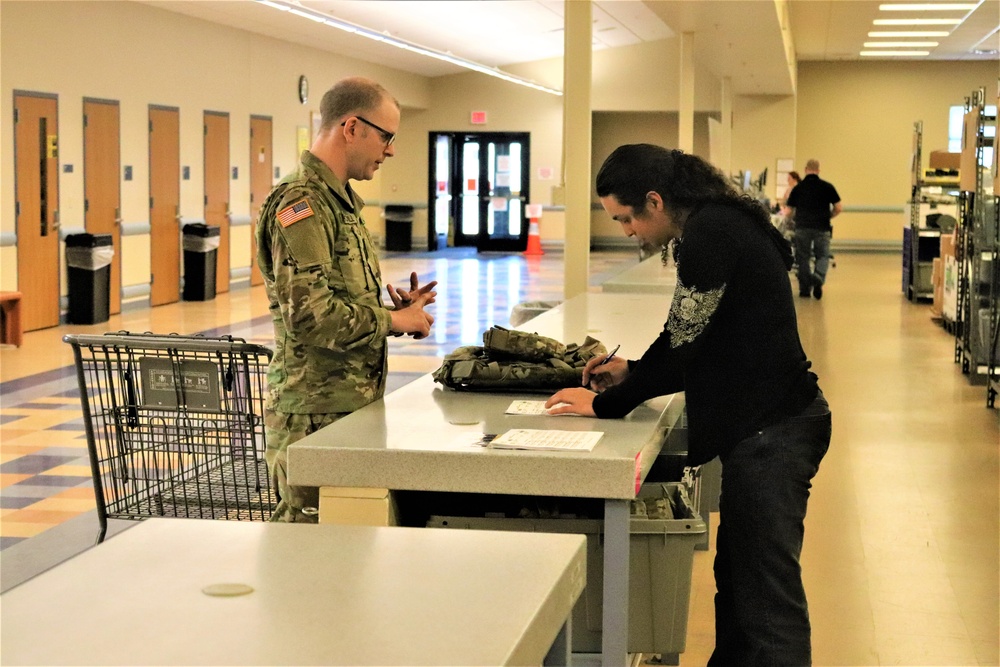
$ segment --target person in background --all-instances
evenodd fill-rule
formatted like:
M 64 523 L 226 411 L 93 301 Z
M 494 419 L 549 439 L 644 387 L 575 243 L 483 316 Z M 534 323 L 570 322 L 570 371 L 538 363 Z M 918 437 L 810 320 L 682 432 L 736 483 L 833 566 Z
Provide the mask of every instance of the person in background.
M 387 367 L 387 336 L 409 334 L 419 338 L 427 336 L 435 319 L 424 309 L 435 300 L 434 282 L 420 287 L 416 273 L 411 273 L 409 290 L 387 287 L 393 308 L 384 307 L 377 251 L 362 217 L 364 202 L 352 189 L 349 180 L 371 180 L 383 161 L 394 155 L 393 143 L 400 123 L 399 104 L 380 84 L 357 76 L 339 81 L 321 98 L 321 128 L 311 148 L 301 154 L 299 168 L 277 184 L 262 204 L 256 232 L 258 264 L 263 275 L 274 327 L 276 350 L 268 371 L 268 394 L 265 412 L 266 458 L 273 485 L 281 499 L 271 520 L 293 522 L 317 521 L 318 490 L 288 485 L 286 450 L 291 443 L 384 396 Z
M 801 180 L 800 176 L 797 171 L 792 171 L 787 174 L 787 188 L 780 208 L 781 216 L 781 222 L 779 227 L 786 239 L 793 240 L 795 227 L 792 209 L 787 208 L 787 200 L 794 188 Z
M 716 646 L 708 665 L 808 665 L 811 660 L 811 630 L 799 563 L 810 484 L 831 442 L 831 413 L 800 342 L 788 272 L 792 259 L 791 249 L 759 202 L 737 192 L 718 170 L 696 156 L 647 144 L 622 145 L 607 158 L 596 177 L 596 190 L 604 208 L 629 237 L 672 249 L 677 268 L 677 285 L 663 330 L 638 361 L 600 354 L 585 365 L 582 387 L 559 390 L 545 402 L 549 413 L 620 419 L 649 398 L 685 391 L 689 428 L 688 466 L 701 465 L 719 456 L 723 467 L 716 561 Z
M 816 159 L 809 159 L 806 164 L 804 179 L 789 193 L 786 205 L 794 219 L 795 227 L 794 243 L 799 291 L 799 296 L 821 299 L 830 261 L 830 242 L 832 234 L 831 220 L 842 212 L 842 203 L 835 187 L 830 183 L 819 178 L 820 165 Z
M 786 181 L 787 185 L 781 211 L 784 216 L 790 220 L 791 220 L 791 211 L 787 206 L 787 202 L 788 198 L 795 187 L 802 180 L 801 177 L 797 171 L 790 171 L 787 175 Z M 794 229 L 794 224 L 791 224 L 790 229 Z

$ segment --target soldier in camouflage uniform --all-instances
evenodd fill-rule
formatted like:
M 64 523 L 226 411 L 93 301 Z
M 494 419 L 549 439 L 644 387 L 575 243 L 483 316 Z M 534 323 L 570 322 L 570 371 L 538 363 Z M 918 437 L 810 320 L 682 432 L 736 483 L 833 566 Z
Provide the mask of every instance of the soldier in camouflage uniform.
M 378 83 L 358 77 L 340 81 L 324 95 L 321 104 L 322 126 L 310 150 L 302 152 L 299 168 L 281 181 L 262 204 L 256 232 L 259 265 L 263 275 L 274 325 L 276 350 L 268 372 L 269 391 L 265 419 L 268 470 L 281 499 L 272 521 L 316 522 L 318 489 L 288 486 L 286 449 L 290 444 L 383 396 L 387 363 L 387 336 L 409 334 L 420 339 L 428 334 L 434 318 L 423 309 L 434 301 L 433 282 L 420 288 L 415 273 L 410 276 L 410 291 L 386 285 L 394 308 L 385 308 L 381 296 L 381 278 L 376 249 L 361 215 L 365 203 L 351 190 L 348 180 L 370 180 L 383 161 L 394 154 L 393 142 L 400 120 L 399 104 Z

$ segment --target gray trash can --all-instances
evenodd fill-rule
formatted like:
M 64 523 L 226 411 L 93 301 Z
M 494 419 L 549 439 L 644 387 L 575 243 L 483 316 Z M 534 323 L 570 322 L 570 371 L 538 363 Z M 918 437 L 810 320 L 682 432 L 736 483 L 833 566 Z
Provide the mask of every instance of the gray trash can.
M 390 251 L 410 251 L 412 247 L 412 229 L 414 213 L 413 205 L 386 205 L 384 210 L 386 230 L 385 250 Z
M 697 514 L 682 483 L 644 484 L 632 506 L 630 526 L 629 613 L 628 652 L 633 653 L 663 653 L 664 664 L 677 664 L 677 655 L 685 650 L 694 550 L 706 531 L 706 526 Z M 603 594 L 603 521 L 599 519 L 470 517 L 431 515 L 426 527 L 584 534 L 587 539 L 587 585 L 573 609 L 572 650 L 579 653 L 600 652 L 602 636 Z M 673 516 L 653 513 L 658 501 L 666 501 Z
M 216 295 L 217 255 L 220 242 L 221 228 L 200 223 L 188 223 L 183 228 L 183 250 L 184 276 L 183 299 L 187 301 L 202 301 L 214 299 Z
M 110 305 L 110 280 L 111 264 L 114 254 L 112 234 L 93 234 L 83 233 L 68 235 L 65 240 L 68 277 L 69 301 L 68 322 L 74 324 L 93 324 L 108 321 Z

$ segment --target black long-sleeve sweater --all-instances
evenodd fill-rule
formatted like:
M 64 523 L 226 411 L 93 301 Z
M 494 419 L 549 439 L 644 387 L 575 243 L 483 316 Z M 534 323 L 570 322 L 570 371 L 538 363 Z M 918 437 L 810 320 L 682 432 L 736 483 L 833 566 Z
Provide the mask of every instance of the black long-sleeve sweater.
M 638 361 L 630 362 L 630 373 L 623 382 L 597 395 L 592 406 L 599 418 L 620 418 L 652 397 L 685 391 L 689 430 L 689 465 L 699 465 L 728 452 L 740 441 L 764 427 L 799 413 L 817 397 L 818 381 L 801 346 L 787 267 L 778 243 L 787 243 L 738 209 L 724 204 L 709 204 L 695 211 L 687 219 L 677 252 L 677 287 L 663 331 Z

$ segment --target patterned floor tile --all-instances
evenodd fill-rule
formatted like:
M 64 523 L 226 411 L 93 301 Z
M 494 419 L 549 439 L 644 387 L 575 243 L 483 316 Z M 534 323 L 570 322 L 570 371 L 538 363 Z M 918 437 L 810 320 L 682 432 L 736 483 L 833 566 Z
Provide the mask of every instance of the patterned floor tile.
M 55 475 L 77 477 L 90 477 L 92 473 L 88 458 L 76 458 L 73 463 L 59 466 L 50 470 L 45 471 L 40 475 L 48 476 Z
M 23 457 L 4 463 L 0 467 L 0 473 L 29 474 L 37 474 L 74 461 L 76 457 L 62 456 L 34 455 Z
M 10 486 L 12 486 L 32 477 L 34 475 L 26 474 L 4 474 L 0 473 L 0 489 L 4 489 Z
M 3 530 L 3 540 L 11 537 L 20 538 L 28 538 L 33 537 L 43 532 L 64 521 L 79 515 L 75 513 L 59 513 L 64 517 L 59 520 L 53 520 L 57 518 L 49 514 L 44 518 L 43 522 L 34 523 L 15 521 L 11 521 L 9 517 L 4 517 Z M 22 512 L 27 510 L 17 510 L 17 512 Z
M 91 478 L 89 474 L 85 477 L 81 476 L 34 475 L 30 480 L 14 486 L 16 487 L 24 485 L 36 486 L 67 487 L 76 486 L 85 482 L 90 482 Z
M 10 523 L 37 524 L 42 523 L 53 524 L 57 524 L 67 520 L 83 512 L 81 511 L 65 511 L 30 509 L 23 509 L 12 513 L 4 517 L 4 524 Z
M 2 536 L 0 539 L 0 550 L 2 550 L 19 543 L 24 541 L 27 537 L 16 537 Z
M 37 502 L 30 508 L 34 510 L 67 512 L 80 513 L 95 509 L 96 503 L 93 497 L 88 499 L 80 498 L 66 498 L 58 496 L 54 496 Z
M 15 497 L 9 497 L 4 495 L 0 495 L 0 508 L 7 510 L 19 510 L 39 502 L 39 499 L 35 498 Z M 6 512 L 4 518 L 6 521 Z

